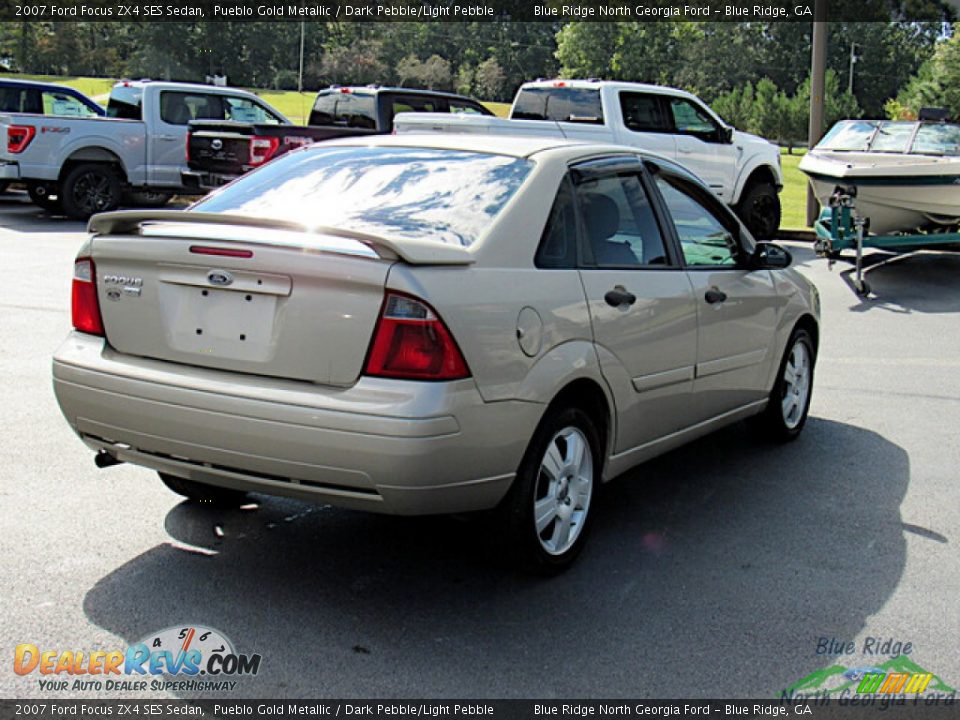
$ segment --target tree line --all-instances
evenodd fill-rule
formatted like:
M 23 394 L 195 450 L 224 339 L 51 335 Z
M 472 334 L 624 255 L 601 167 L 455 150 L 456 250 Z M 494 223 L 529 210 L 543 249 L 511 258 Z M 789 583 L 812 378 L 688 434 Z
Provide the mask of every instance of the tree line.
M 705 22 L 665 21 L 645 23 L 551 22 L 443 22 L 361 23 L 305 22 L 303 87 L 309 91 L 332 84 L 390 84 L 457 91 L 487 100 L 508 101 L 521 82 L 540 77 L 596 77 L 680 86 L 701 96 L 736 126 L 787 141 L 804 139 L 811 35 L 811 23 Z M 0 22 L 0 62 L 7 70 L 32 74 L 81 75 L 202 81 L 207 75 L 224 74 L 233 86 L 296 89 L 299 81 L 300 23 L 239 22 L 129 23 L 76 22 L 72 23 Z M 940 20 L 829 23 L 827 116 L 909 114 L 918 104 L 940 99 L 960 112 L 960 47 L 942 18 L 953 12 L 937 5 Z M 858 55 L 851 84 L 851 48 Z

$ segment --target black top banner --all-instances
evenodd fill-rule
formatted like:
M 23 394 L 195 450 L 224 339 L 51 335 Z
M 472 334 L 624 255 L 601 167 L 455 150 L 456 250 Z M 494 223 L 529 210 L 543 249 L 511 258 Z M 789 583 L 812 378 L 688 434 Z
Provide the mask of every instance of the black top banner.
M 645 720 L 688 718 L 738 718 L 756 720 L 779 719 L 839 720 L 950 719 L 958 717 L 956 698 L 936 699 L 895 696 L 881 699 L 877 696 L 856 696 L 847 700 L 823 699 L 807 701 L 785 700 L 487 700 L 265 700 L 170 700 L 0 700 L 0 717 L 30 719 L 58 717 L 85 720 L 120 717 L 186 718 L 258 720 L 287 720 L 309 718 L 324 720 L 352 720 L 374 718 L 385 720 L 413 720 L 419 718 L 446 720 L 593 720 L 599 718 L 638 718 Z
M 414 0 L 167 0 L 163 2 L 139 2 L 135 0 L 0 0 L 0 20 L 40 22 L 103 21 L 130 22 L 230 22 L 243 21 L 302 22 L 306 21 L 349 22 L 473 22 L 477 21 L 608 22 L 704 21 L 721 22 L 900 21 L 951 21 L 954 14 L 950 3 L 921 0 L 901 3 L 896 0 L 762 0 L 758 2 L 743 0 L 437 0 L 430 2 Z

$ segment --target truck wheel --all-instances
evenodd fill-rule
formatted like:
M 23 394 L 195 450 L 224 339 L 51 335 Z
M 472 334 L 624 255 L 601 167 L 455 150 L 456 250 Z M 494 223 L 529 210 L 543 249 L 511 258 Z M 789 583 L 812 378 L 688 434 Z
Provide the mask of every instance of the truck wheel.
M 214 505 L 220 507 L 236 507 L 244 503 L 246 496 L 245 492 L 197 482 L 160 472 L 159 475 L 161 480 L 169 489 L 175 493 L 200 503 Z
M 512 487 L 500 508 L 513 553 L 529 568 L 544 574 L 554 574 L 569 567 L 582 549 L 589 529 L 591 505 L 600 481 L 601 453 L 599 437 L 591 417 L 577 407 L 570 407 L 554 412 L 543 420 L 534 435 L 523 459 Z
M 67 215 L 76 219 L 85 219 L 96 213 L 117 209 L 122 196 L 120 179 L 110 166 L 102 164 L 84 164 L 76 167 L 69 172 L 63 182 L 60 200 Z
M 755 183 L 748 188 L 743 195 L 737 207 L 737 214 L 754 237 L 759 240 L 767 240 L 775 238 L 781 221 L 781 206 L 776 187 L 769 183 Z
M 135 207 L 158 208 L 167 204 L 174 197 L 171 193 L 152 191 L 130 191 L 124 194 L 124 203 Z
M 43 184 L 30 184 L 27 186 L 28 196 L 32 202 L 47 211 L 56 214 L 62 213 L 62 207 L 55 187 Z

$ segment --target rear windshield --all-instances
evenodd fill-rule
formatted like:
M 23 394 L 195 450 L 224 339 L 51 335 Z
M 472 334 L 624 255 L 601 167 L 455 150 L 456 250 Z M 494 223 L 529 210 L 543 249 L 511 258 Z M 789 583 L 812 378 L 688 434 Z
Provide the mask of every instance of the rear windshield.
M 116 85 L 111 92 L 107 108 L 107 116 L 113 118 L 136 120 L 142 120 L 142 88 L 128 85 Z
M 309 119 L 309 125 L 318 126 L 337 126 L 376 129 L 376 99 L 374 94 L 360 94 L 337 90 L 319 92 Z
M 524 181 L 533 165 L 532 161 L 498 155 L 438 149 L 338 146 L 290 152 L 193 206 L 197 211 L 239 214 L 296 221 L 309 226 L 326 226 L 397 238 L 415 238 L 468 247 L 477 240 Z
M 516 98 L 511 116 L 512 119 L 543 120 L 597 124 L 603 124 L 603 115 L 599 90 L 587 88 L 548 87 L 521 88 Z

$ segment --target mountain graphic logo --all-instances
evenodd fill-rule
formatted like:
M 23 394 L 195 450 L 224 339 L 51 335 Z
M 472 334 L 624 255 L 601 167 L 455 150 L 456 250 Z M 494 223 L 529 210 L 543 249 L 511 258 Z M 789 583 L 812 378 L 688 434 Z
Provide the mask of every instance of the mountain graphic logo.
M 785 697 L 814 694 L 823 697 L 838 696 L 842 693 L 853 694 L 914 694 L 929 692 L 948 694 L 957 692 L 938 676 L 926 670 L 905 656 L 898 656 L 878 665 L 848 667 L 838 664 L 815 671 L 787 687 L 781 694 Z

